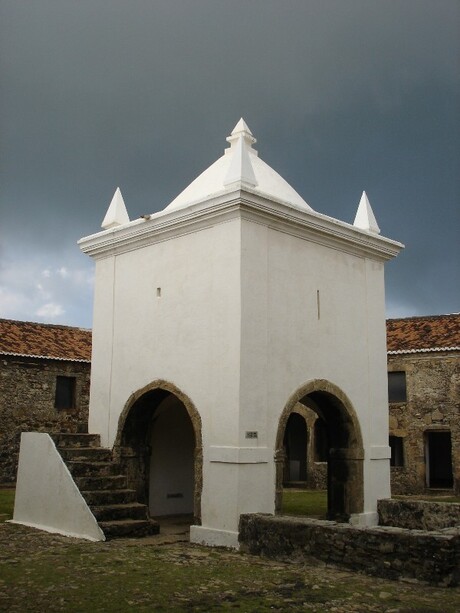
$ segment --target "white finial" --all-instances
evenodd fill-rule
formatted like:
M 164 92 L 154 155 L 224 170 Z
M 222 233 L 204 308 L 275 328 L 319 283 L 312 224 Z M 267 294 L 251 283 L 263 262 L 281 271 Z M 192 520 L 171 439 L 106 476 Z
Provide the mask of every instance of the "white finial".
M 378 234 L 380 233 L 380 229 L 378 225 L 371 206 L 365 191 L 363 191 L 359 204 L 353 225 L 358 228 L 371 232 Z
M 249 152 L 257 154 L 251 147 L 256 141 L 247 125 L 241 117 L 231 134 L 227 139 L 231 146 L 226 152 L 232 157 L 223 183 L 225 187 L 235 183 L 239 183 L 251 187 L 257 186 L 257 182 L 251 161 Z
M 117 227 L 129 223 L 130 220 L 126 208 L 120 189 L 117 188 L 102 223 L 101 227 L 105 230 Z
M 233 130 L 231 134 L 234 135 L 238 134 L 241 132 L 248 132 L 252 137 L 252 133 L 250 129 L 243 118 L 240 118 Z
M 243 138 L 248 147 L 251 148 L 253 144 L 257 142 L 248 126 L 242 117 L 240 119 L 227 139 L 231 146 L 231 148 L 234 147 L 240 138 Z

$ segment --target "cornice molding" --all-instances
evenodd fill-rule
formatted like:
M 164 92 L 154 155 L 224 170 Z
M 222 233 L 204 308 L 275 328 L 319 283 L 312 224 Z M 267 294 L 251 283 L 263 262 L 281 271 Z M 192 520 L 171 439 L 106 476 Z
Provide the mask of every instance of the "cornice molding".
M 304 211 L 282 202 L 266 198 L 247 189 L 239 189 L 226 192 L 183 209 L 155 213 L 148 218 L 139 219 L 124 225 L 82 238 L 78 243 L 83 252 L 96 259 L 117 255 L 182 235 L 203 230 L 218 224 L 228 222 L 238 218 L 252 221 L 299 238 L 356 255 L 382 261 L 394 258 L 404 246 L 400 243 L 357 228 L 352 225 L 312 211 Z

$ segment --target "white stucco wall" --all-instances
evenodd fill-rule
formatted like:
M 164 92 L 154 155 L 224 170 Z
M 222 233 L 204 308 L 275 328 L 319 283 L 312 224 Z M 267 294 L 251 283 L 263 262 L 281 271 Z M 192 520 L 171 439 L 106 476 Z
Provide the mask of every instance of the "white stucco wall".
M 257 213 L 231 205 L 225 213 L 210 205 L 202 211 L 180 211 L 154 217 L 132 247 L 121 244 L 125 235 L 140 236 L 140 225 L 87 239 L 87 252 L 95 251 L 96 269 L 90 421 L 90 431 L 100 433 L 104 445 L 112 446 L 116 437 L 119 417 L 130 395 L 159 378 L 173 383 L 192 400 L 202 419 L 203 457 L 202 525 L 191 528 L 192 541 L 237 546 L 238 522 L 241 512 L 274 512 L 275 475 L 274 450 L 279 418 L 290 396 L 309 380 L 326 379 L 342 390 L 350 400 L 360 420 L 365 452 L 365 510 L 370 516 L 356 521 L 374 521 L 377 498 L 389 496 L 389 456 L 387 424 L 383 261 L 394 256 L 401 246 L 314 214 L 290 211 L 286 207 L 255 198 Z M 169 232 L 162 235 L 160 230 L 170 218 Z M 193 215 L 200 220 L 193 228 L 188 224 Z M 247 438 L 246 432 L 257 432 L 257 438 Z M 104 248 L 112 240 L 113 250 Z
M 22 433 L 15 498 L 14 513 L 12 522 L 37 528 L 42 530 L 95 541 L 106 539 L 96 520 L 86 503 L 49 435 L 45 433 Z
M 240 221 L 236 219 L 198 232 L 179 236 L 119 256 L 96 261 L 92 372 L 89 428 L 101 434 L 103 446 L 112 446 L 116 436 L 119 416 L 130 395 L 156 379 L 165 379 L 173 383 L 199 405 L 206 437 L 211 437 L 216 444 L 231 440 L 235 445 L 238 439 L 237 425 L 232 416 L 239 397 L 239 343 Z M 219 406 L 218 428 L 214 428 L 213 415 Z
M 243 445 L 246 430 L 259 430 L 259 444 L 274 449 L 280 415 L 290 395 L 308 382 L 317 379 L 326 379 L 341 389 L 350 400 L 359 418 L 365 453 L 365 511 L 375 513 L 376 499 L 389 496 L 388 435 L 383 263 L 342 252 L 246 220 L 242 227 L 242 304 L 241 397 L 240 441 Z

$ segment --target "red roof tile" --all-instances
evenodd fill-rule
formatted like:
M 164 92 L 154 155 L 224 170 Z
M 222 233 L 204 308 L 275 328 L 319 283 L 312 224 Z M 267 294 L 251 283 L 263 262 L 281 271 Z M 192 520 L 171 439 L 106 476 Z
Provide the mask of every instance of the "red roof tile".
M 436 350 L 447 349 L 460 348 L 460 314 L 447 315 L 416 317 L 397 319 L 391 319 L 387 320 L 387 348 L 388 352 L 399 352 L 403 353 L 410 352 L 432 351 Z
M 31 356 L 63 360 L 91 362 L 91 350 L 92 334 L 91 330 L 74 327 L 0 319 L 0 354 L 7 355 Z

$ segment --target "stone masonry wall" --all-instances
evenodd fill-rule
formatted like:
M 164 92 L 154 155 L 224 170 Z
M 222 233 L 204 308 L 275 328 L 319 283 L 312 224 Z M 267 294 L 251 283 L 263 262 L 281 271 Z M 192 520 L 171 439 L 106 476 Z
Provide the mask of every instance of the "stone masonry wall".
M 15 483 L 16 477 L 21 431 L 58 431 L 75 432 L 84 423 L 87 427 L 88 417 L 90 373 L 90 364 L 81 362 L 68 362 L 57 360 L 47 360 L 22 357 L 0 356 L 0 483 Z M 74 409 L 58 410 L 54 407 L 56 380 L 57 376 L 76 377 L 76 405 Z
M 378 576 L 398 580 L 402 578 L 440 586 L 457 586 L 460 578 L 460 528 L 452 528 L 436 532 L 425 532 L 393 527 L 364 528 L 328 521 L 300 518 L 248 514 L 240 516 L 240 533 L 239 538 L 242 549 L 253 554 L 276 558 L 284 558 L 306 560 L 310 557 L 317 558 L 327 563 Z
M 379 525 L 387 526 L 391 526 L 416 530 L 440 530 L 453 527 L 460 527 L 460 504 L 422 501 L 417 501 L 388 499 L 378 500 L 378 505 Z
M 452 444 L 452 464 L 454 480 L 454 492 L 460 495 L 460 355 L 457 351 L 421 354 L 389 355 L 388 371 L 404 371 L 406 375 L 407 398 L 405 402 L 390 404 L 389 425 L 391 435 L 403 438 L 404 465 L 391 467 L 391 485 L 393 494 L 418 494 L 426 491 L 425 434 L 431 431 L 450 431 Z

